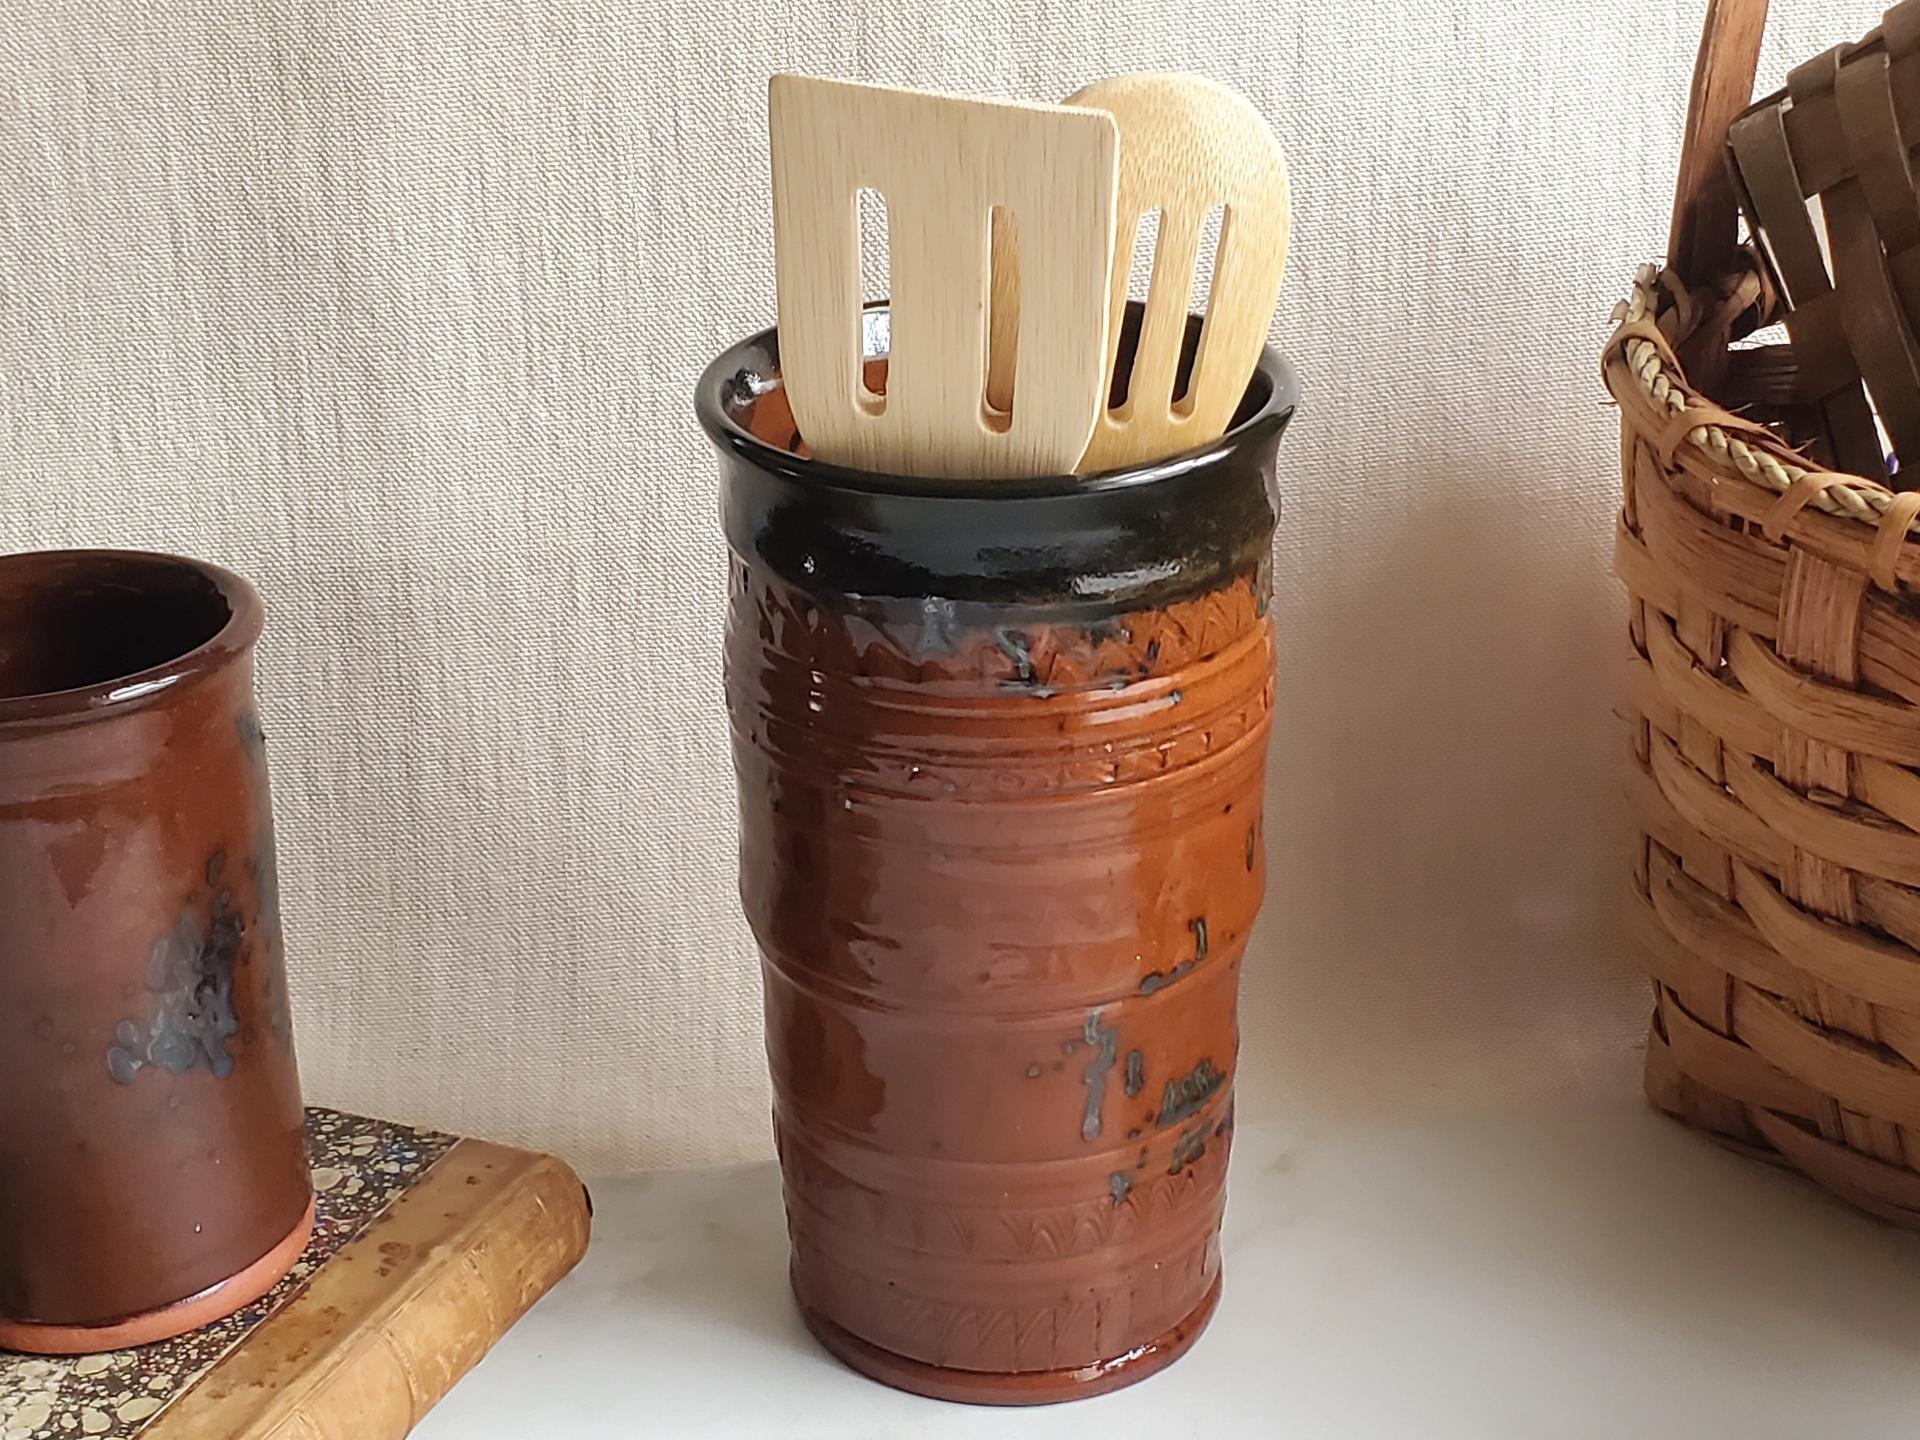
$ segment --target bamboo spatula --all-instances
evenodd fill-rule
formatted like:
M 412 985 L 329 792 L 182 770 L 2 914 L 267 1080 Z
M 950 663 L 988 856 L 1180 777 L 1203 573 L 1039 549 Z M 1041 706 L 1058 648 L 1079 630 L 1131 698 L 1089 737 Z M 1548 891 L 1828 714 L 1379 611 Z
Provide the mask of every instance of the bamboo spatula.
M 1282 150 L 1259 113 L 1239 94 L 1199 76 L 1146 72 L 1097 81 L 1072 95 L 1066 103 L 1112 114 L 1120 134 L 1117 234 L 1129 248 L 1142 215 L 1158 210 L 1159 222 L 1149 293 L 1122 405 L 1103 410 L 1077 469 L 1094 472 L 1158 459 L 1206 443 L 1223 433 L 1246 390 L 1272 319 L 1285 266 L 1290 228 L 1288 171 Z M 1216 204 L 1224 207 L 1205 319 L 1188 386 L 1177 400 L 1173 394 L 1206 213 Z M 1123 257 L 1111 269 L 1108 376 L 1117 362 L 1130 270 Z M 992 354 L 1008 354 L 1008 342 L 996 336 Z M 996 323 L 1010 319 L 1004 306 L 996 309 Z M 1008 263 L 1003 252 L 995 252 L 996 270 Z M 989 394 L 1002 382 L 998 373 L 989 379 Z
M 1117 136 L 1113 117 L 1096 109 L 978 100 L 780 74 L 769 88 L 781 372 L 800 432 L 814 456 L 868 470 L 919 476 L 1001 479 L 1069 473 L 1080 459 L 1104 402 L 1115 209 Z M 857 197 L 861 188 L 875 189 L 886 201 L 891 252 L 890 350 L 883 394 L 868 390 L 863 374 Z M 988 404 L 989 228 L 996 207 L 1015 218 L 1020 309 L 1004 340 L 1017 354 L 1014 371 Z

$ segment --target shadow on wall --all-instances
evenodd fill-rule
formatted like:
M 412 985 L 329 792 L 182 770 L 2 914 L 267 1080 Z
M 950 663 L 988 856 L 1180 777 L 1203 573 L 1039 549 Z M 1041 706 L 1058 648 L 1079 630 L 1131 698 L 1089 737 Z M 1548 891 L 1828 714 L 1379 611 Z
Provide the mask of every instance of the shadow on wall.
M 1385 474 L 1390 497 L 1369 502 L 1310 473 L 1290 475 L 1282 450 L 1283 513 L 1274 581 L 1280 668 L 1267 797 L 1268 895 L 1246 968 L 1243 1073 L 1264 1091 L 1311 1108 L 1622 1093 L 1633 1088 L 1646 1006 L 1615 918 L 1628 871 L 1621 787 L 1627 736 L 1618 720 L 1623 603 L 1607 570 L 1614 504 L 1604 455 L 1577 488 L 1531 457 L 1429 454 L 1412 474 Z M 1307 454 L 1340 452 L 1325 436 Z

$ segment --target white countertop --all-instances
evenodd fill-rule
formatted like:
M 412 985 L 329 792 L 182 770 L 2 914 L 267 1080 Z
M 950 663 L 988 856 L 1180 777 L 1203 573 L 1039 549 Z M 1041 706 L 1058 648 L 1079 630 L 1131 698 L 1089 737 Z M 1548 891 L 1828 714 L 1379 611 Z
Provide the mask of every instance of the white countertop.
M 1188 1355 L 1160 1375 L 1107 1397 L 1033 1410 L 980 1410 L 896 1393 L 840 1367 L 804 1332 L 785 1288 L 786 1245 L 777 1175 L 772 1165 L 604 1179 L 593 1186 L 597 1229 L 590 1254 L 417 1429 L 419 1440 L 581 1440 L 602 1436 L 719 1437 L 1081 1437 L 1106 1433 L 1282 1437 L 1473 1437 L 1690 1437 L 1910 1437 L 1920 1430 L 1920 1240 L 1852 1213 L 1804 1181 L 1726 1152 L 1634 1103 L 1546 1112 L 1380 1119 L 1292 1131 L 1243 1125 L 1235 1140 L 1224 1245 L 1225 1294 L 1211 1327 Z

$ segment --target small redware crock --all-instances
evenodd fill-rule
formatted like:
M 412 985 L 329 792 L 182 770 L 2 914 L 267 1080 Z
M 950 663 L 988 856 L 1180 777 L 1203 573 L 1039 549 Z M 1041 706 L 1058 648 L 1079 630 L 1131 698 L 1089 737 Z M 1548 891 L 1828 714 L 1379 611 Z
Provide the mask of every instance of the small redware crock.
M 151 553 L 79 551 L 0 555 L 0 1347 L 48 1354 L 97 1352 L 165 1339 L 223 1317 L 267 1292 L 298 1257 L 312 1228 L 313 1209 L 283 961 L 266 759 L 252 691 L 252 650 L 262 624 L 262 602 L 245 580 L 211 565 Z

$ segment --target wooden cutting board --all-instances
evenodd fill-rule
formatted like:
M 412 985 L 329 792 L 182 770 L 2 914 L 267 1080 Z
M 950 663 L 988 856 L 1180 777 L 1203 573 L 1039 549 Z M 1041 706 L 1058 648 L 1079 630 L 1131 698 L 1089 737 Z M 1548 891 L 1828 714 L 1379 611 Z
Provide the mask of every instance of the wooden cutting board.
M 265 1298 L 227 1320 L 171 1342 L 103 1355 L 50 1359 L 0 1354 L 0 1440 L 401 1440 L 526 1310 L 576 1264 L 587 1246 L 590 1209 L 585 1189 L 569 1167 L 553 1157 L 324 1110 L 307 1114 L 319 1214 L 313 1240 L 290 1276 Z

